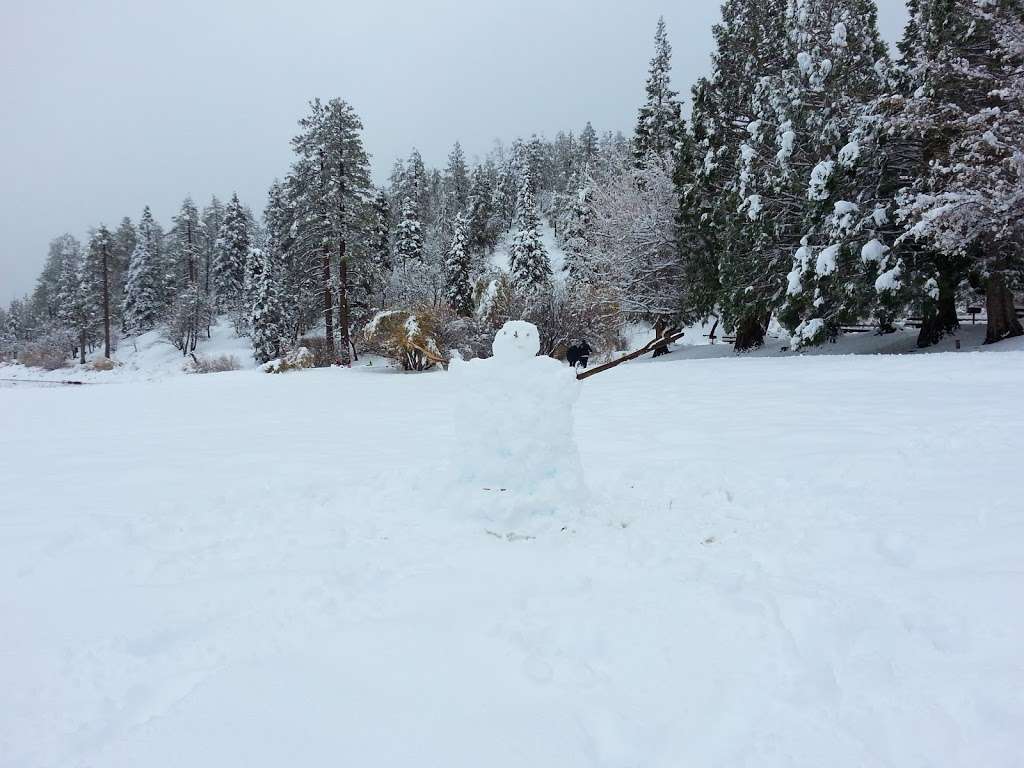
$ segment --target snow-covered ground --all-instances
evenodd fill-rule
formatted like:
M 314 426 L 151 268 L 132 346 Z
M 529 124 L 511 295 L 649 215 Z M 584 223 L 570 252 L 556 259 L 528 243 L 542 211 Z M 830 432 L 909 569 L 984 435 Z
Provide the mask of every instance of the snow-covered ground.
M 1024 749 L 1024 610 L 1022 475 L 1024 353 L 687 359 L 700 350 L 686 348 L 656 362 L 625 365 L 584 381 L 575 430 L 591 497 L 585 514 L 559 515 L 511 532 L 454 507 L 445 482 L 453 435 L 449 374 L 367 376 L 367 369 L 332 369 L 273 376 L 248 371 L 76 388 L 13 387 L 0 391 L 0 760 L 4 768 L 212 766 L 665 766 L 960 766 L 1019 767 Z

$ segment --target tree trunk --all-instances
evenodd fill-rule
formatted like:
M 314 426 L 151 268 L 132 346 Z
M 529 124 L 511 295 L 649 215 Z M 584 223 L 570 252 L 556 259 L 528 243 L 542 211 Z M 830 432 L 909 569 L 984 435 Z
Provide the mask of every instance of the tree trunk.
M 79 343 L 78 347 L 80 360 L 80 364 L 85 364 L 86 360 L 86 337 L 84 331 L 80 331 L 79 336 Z
M 767 326 L 767 322 L 758 314 L 753 314 L 742 317 L 736 326 L 736 336 L 733 349 L 738 352 L 753 350 L 763 345 Z
M 659 318 L 655 324 L 655 328 L 656 338 L 666 339 L 672 336 L 679 330 L 674 326 L 670 326 L 665 319 Z M 668 342 L 664 342 L 656 346 L 652 354 L 653 358 L 669 354 Z
M 322 277 L 323 283 L 322 288 L 324 307 L 325 333 L 325 344 L 330 357 L 334 360 L 335 354 L 333 318 L 333 299 L 331 289 L 331 265 L 330 250 L 328 246 L 324 244 L 322 256 Z
M 104 326 L 104 354 L 107 359 L 111 358 L 110 320 L 109 274 L 108 249 L 104 244 L 102 265 L 103 271 L 103 304 Z
M 339 247 L 339 289 L 338 320 L 339 340 L 341 347 L 341 360 L 343 365 L 350 366 L 352 362 L 350 332 L 349 305 L 347 293 L 348 283 L 348 268 L 346 256 L 346 241 L 342 240 Z
M 1001 272 L 995 271 L 988 278 L 986 289 L 986 305 L 988 321 L 985 344 L 995 343 L 1006 338 L 1024 335 L 1024 329 L 1016 315 L 1013 293 L 1006 285 L 1005 278 Z
M 925 299 L 922 312 L 922 323 L 916 343 L 918 348 L 924 348 L 938 343 L 943 337 L 956 331 L 959 327 L 955 302 L 957 288 L 962 280 L 962 272 L 951 265 L 940 261 L 937 278 L 939 293 L 937 300 L 933 300 L 929 297 Z

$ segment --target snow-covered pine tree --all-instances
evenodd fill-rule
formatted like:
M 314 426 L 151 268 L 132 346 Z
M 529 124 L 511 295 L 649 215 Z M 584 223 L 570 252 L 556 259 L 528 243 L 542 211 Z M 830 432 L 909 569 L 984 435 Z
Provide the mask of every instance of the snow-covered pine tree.
M 597 133 L 589 120 L 580 134 L 578 142 L 579 157 L 578 168 L 589 168 L 597 154 L 598 148 L 598 140 Z
M 497 236 L 497 226 L 495 226 L 493 204 L 495 168 L 477 164 L 472 171 L 468 211 L 468 246 L 474 257 L 481 257 L 495 248 Z
M 76 339 L 76 344 L 71 353 L 77 352 L 81 364 L 85 363 L 86 348 L 95 319 L 83 280 L 83 261 L 80 246 L 77 250 L 65 252 L 61 267 L 58 292 L 58 313 L 57 318 L 61 327 Z
M 6 361 L 15 357 L 17 339 L 15 329 L 11 317 L 10 312 L 2 307 L 0 307 L 0 361 Z
M 741 147 L 749 133 L 744 129 L 756 120 L 754 94 L 764 79 L 778 76 L 795 55 L 787 23 L 787 0 L 726 0 L 722 6 L 722 21 L 712 29 L 717 46 L 712 58 L 712 74 L 694 85 L 691 124 L 693 136 L 692 171 L 681 174 L 688 189 L 686 218 L 692 225 L 680 240 L 699 244 L 686 254 L 687 309 L 699 317 L 721 312 L 726 328 L 735 329 L 737 350 L 749 349 L 762 345 L 770 311 L 762 302 L 748 301 L 749 271 L 745 269 L 755 246 L 744 238 L 750 210 L 738 211 L 745 197 L 737 187 L 737 172 L 741 159 Z
M 446 298 L 449 305 L 458 315 L 466 317 L 472 316 L 474 309 L 473 293 L 471 281 L 471 258 L 468 239 L 469 222 L 465 215 L 460 214 L 456 217 L 452 239 L 447 255 L 445 266 Z
M 164 331 L 166 337 L 185 355 L 194 352 L 201 334 L 209 335 L 214 316 L 214 311 L 209 296 L 203 288 L 201 277 L 203 231 L 198 210 L 188 196 L 174 220 L 175 225 L 172 231 L 174 242 L 172 253 L 181 271 L 181 277 L 176 286 L 166 316 Z
M 21 299 L 15 298 L 10 302 L 7 312 L 7 324 L 15 346 L 12 352 L 16 351 L 17 344 L 23 341 L 28 341 L 38 335 L 41 329 L 37 327 L 31 316 L 32 312 L 31 306 L 33 301 L 29 298 Z
M 216 256 L 217 242 L 220 235 L 224 217 L 224 206 L 215 194 L 201 213 L 201 223 L 202 279 L 203 289 L 208 294 L 213 294 L 215 290 L 214 277 L 214 263 Z
M 423 263 L 423 245 L 422 226 L 417 214 L 417 207 L 412 197 L 406 197 L 403 201 L 401 218 L 396 235 L 396 252 L 399 262 L 404 267 Z
M 370 231 L 368 235 L 368 265 L 365 271 L 366 293 L 370 296 L 377 296 L 382 302 L 385 300 L 384 293 L 389 282 L 393 266 L 392 260 L 390 223 L 391 219 L 391 202 L 386 190 L 380 189 L 375 196 L 372 204 Z
M 60 298 L 61 279 L 64 271 L 64 263 L 68 258 L 81 259 L 81 245 L 71 234 L 65 234 L 52 240 L 49 245 L 48 255 L 38 279 L 30 301 L 31 307 L 26 306 L 26 316 L 31 315 L 38 321 L 36 331 L 42 333 L 59 324 Z
M 522 178 L 530 184 L 536 201 L 538 194 L 543 190 L 550 190 L 553 186 L 551 180 L 552 170 L 548 155 L 547 147 L 537 134 L 533 134 L 528 142 L 522 145 Z
M 263 215 L 265 235 L 265 248 L 270 256 L 281 268 L 280 289 L 285 328 L 290 339 L 298 339 L 302 332 L 313 326 L 322 315 L 321 297 L 318 291 L 319 280 L 316 267 L 320 257 L 298 240 L 302 232 L 297 220 L 297 211 L 294 201 L 297 197 L 296 181 L 292 175 L 283 182 L 275 180 L 270 189 Z
M 197 282 L 187 284 L 177 293 L 167 313 L 163 328 L 164 335 L 185 357 L 195 351 L 200 337 L 204 329 L 208 329 L 213 319 L 213 310 L 208 296 Z
M 677 92 L 671 89 L 671 46 L 668 40 L 664 17 L 659 17 L 655 37 L 655 53 L 651 60 L 646 87 L 646 101 L 640 109 L 634 137 L 633 148 L 636 161 L 643 164 L 650 153 L 661 156 L 671 153 L 684 133 L 685 127 L 681 114 L 681 104 L 677 97 Z
M 575 188 L 574 182 L 578 175 L 581 167 L 576 137 L 570 132 L 566 133 L 560 131 L 551 145 L 549 155 L 552 168 L 551 174 L 552 190 L 558 198 L 564 198 L 566 194 L 574 192 Z
M 747 195 L 742 206 L 756 220 L 752 225 L 769 236 L 761 241 L 754 261 L 784 289 L 781 305 L 776 300 L 780 321 L 793 332 L 800 345 L 835 338 L 843 326 L 868 318 L 875 306 L 874 282 L 887 257 L 891 201 L 882 192 L 885 161 L 878 138 L 881 123 L 874 110 L 885 85 L 889 63 L 885 45 L 877 30 L 874 0 L 840 0 L 826 4 L 799 0 L 793 18 L 796 58 L 780 77 L 767 81 L 758 94 L 759 119 L 746 144 L 743 169 L 749 176 Z
M 111 355 L 111 324 L 112 320 L 111 303 L 111 265 L 114 248 L 114 239 L 108 228 L 102 224 L 92 234 L 84 262 L 81 283 L 81 299 L 91 325 L 101 324 L 103 332 L 104 356 L 109 359 Z
M 113 234 L 113 242 L 111 258 L 111 301 L 114 315 L 120 320 L 120 310 L 123 299 L 124 286 L 127 275 L 128 266 L 131 256 L 134 251 L 138 236 L 134 225 L 129 217 L 124 217 Z
M 571 281 L 586 281 L 590 272 L 587 262 L 587 255 L 589 248 L 588 238 L 594 219 L 592 180 L 585 174 L 578 182 L 568 209 L 564 228 L 562 232 L 565 258 L 563 267 Z
M 285 318 L 280 294 L 281 272 L 269 251 L 255 247 L 250 249 L 247 264 L 247 271 L 249 276 L 251 301 L 249 323 L 255 358 L 258 362 L 264 363 L 281 355 L 281 340 L 286 336 Z
M 418 149 L 413 148 L 406 163 L 402 180 L 400 194 L 403 200 L 407 197 L 411 198 L 415 206 L 416 217 L 421 223 L 427 221 L 432 213 L 430 181 L 422 156 Z
M 173 218 L 174 224 L 172 231 L 174 239 L 173 255 L 177 262 L 177 267 L 180 272 L 181 279 L 176 285 L 194 285 L 200 283 L 201 252 L 201 226 L 198 210 L 190 197 L 186 197 L 177 216 Z
M 491 207 L 498 220 L 500 229 L 504 231 L 510 230 L 514 224 L 519 183 L 519 171 L 513 152 L 499 165 L 493 190 Z
M 449 209 L 457 213 L 465 212 L 468 204 L 470 193 L 470 181 L 465 159 L 465 155 L 460 143 L 456 141 L 448 157 L 448 163 L 445 173 L 444 182 Z
M 325 337 L 328 349 L 334 351 L 334 326 L 331 266 L 335 257 L 338 264 L 338 305 L 337 324 L 340 340 L 342 364 L 349 364 L 354 350 L 350 336 L 349 271 L 354 252 L 349 246 L 362 228 L 371 187 L 368 156 L 361 140 L 362 122 L 350 105 L 339 99 L 333 99 L 326 104 L 317 99 L 310 103 L 310 114 L 299 122 L 302 133 L 293 139 L 293 147 L 299 158 L 292 175 L 301 180 L 298 204 L 307 233 L 306 246 L 319 252 L 321 284 L 324 302 Z
M 252 243 L 252 237 L 247 213 L 234 193 L 224 210 L 221 226 L 216 243 L 212 268 L 215 299 L 214 306 L 220 311 L 233 313 L 237 319 L 246 307 L 244 289 L 246 262 Z
M 1019 0 L 917 0 L 909 5 L 910 15 L 901 66 L 905 87 L 902 102 L 891 118 L 890 131 L 915 138 L 920 151 L 917 177 L 898 195 L 899 215 L 906 228 L 900 245 L 926 246 L 904 259 L 905 279 L 923 289 L 922 303 L 926 313 L 933 300 L 937 307 L 939 334 L 955 323 L 955 286 L 970 268 L 985 289 L 988 322 L 986 344 L 1024 333 L 1014 307 L 1013 291 L 1024 274 L 1024 160 L 1024 4 Z
M 141 333 L 152 329 L 157 322 L 161 308 L 162 271 L 159 244 L 159 233 L 150 209 L 146 206 L 139 221 L 136 244 L 128 264 L 121 310 L 123 329 L 131 333 Z
M 517 202 L 517 231 L 510 248 L 509 265 L 513 284 L 518 291 L 524 294 L 533 293 L 549 283 L 552 274 L 548 255 L 542 239 L 541 228 L 530 178 L 528 172 L 523 179 Z

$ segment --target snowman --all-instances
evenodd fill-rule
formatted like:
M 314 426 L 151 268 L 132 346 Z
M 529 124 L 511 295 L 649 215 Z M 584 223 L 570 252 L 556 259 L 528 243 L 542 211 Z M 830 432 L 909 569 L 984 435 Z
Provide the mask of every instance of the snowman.
M 450 370 L 455 386 L 456 447 L 453 458 L 453 472 L 469 512 L 509 522 L 579 507 L 585 495 L 581 464 L 573 433 L 573 408 L 581 387 L 572 370 L 548 356 L 539 356 L 539 335 L 535 325 L 522 321 L 509 321 L 497 332 L 492 346 L 493 358 L 453 362 Z

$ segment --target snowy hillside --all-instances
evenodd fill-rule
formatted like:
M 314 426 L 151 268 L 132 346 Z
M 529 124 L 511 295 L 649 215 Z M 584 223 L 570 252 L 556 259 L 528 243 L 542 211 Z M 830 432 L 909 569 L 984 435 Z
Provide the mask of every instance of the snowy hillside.
M 276 376 L 238 372 L 126 386 L 16 387 L 0 391 L 0 601 L 2 605 L 0 763 L 6 767 L 314 766 L 786 766 L 1019 766 L 1024 637 L 1020 457 L 1024 420 L 1019 404 L 1024 354 L 962 354 L 657 361 L 623 366 L 585 381 L 575 427 L 591 498 L 585 513 L 542 519 L 511 531 L 453 508 L 446 486 L 453 438 L 451 375 L 382 376 L 342 368 Z

